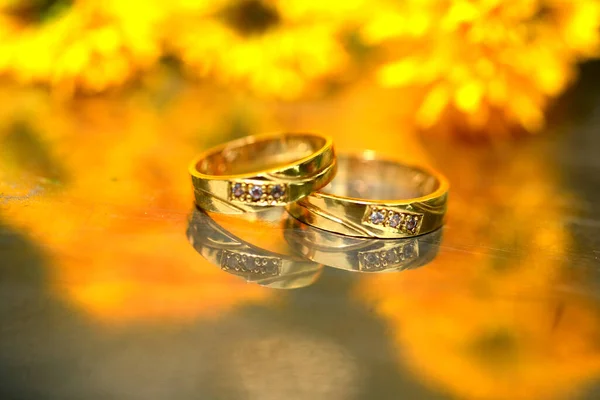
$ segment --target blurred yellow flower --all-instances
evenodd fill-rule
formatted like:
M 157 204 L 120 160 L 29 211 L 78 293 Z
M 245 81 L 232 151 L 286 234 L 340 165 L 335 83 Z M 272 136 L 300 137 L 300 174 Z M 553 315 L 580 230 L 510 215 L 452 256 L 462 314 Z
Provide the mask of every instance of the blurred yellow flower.
M 107 1 L 81 0 L 72 4 L 62 1 L 55 1 L 53 10 L 45 10 L 48 15 L 41 21 L 32 17 L 32 12 L 41 13 L 34 8 L 38 2 L 31 0 L 20 4 L 8 1 L 0 5 L 0 73 L 9 74 L 21 82 L 40 82 L 51 83 L 55 88 L 70 93 L 76 88 L 88 92 L 95 92 L 121 85 L 140 71 L 152 66 L 158 59 L 160 52 L 157 34 L 154 28 L 160 14 L 160 9 L 149 5 L 142 7 L 135 2 L 111 0 Z
M 381 0 L 376 7 L 365 8 L 365 23 L 361 29 L 361 36 L 368 44 L 381 47 L 385 62 L 378 72 L 378 82 L 387 87 L 417 88 L 422 90 L 422 100 L 416 116 L 416 123 L 423 128 L 429 128 L 441 122 L 457 122 L 473 130 L 504 130 L 518 125 L 531 132 L 538 131 L 544 124 L 544 111 L 550 99 L 562 92 L 575 75 L 576 63 L 599 54 L 600 46 L 600 2 L 593 0 L 566 1 L 562 0 L 411 0 L 402 2 Z
M 375 69 L 377 81 L 402 101 L 402 108 L 411 115 L 412 124 L 420 128 L 491 132 L 513 132 L 517 127 L 534 133 L 543 127 L 545 112 L 551 100 L 560 94 L 575 77 L 577 64 L 600 54 L 600 0 L 439 0 L 375 1 L 355 0 L 324 2 L 315 0 L 184 0 L 139 2 L 132 0 L 0 0 L 0 75 L 7 75 L 22 83 L 44 83 L 63 93 L 70 94 L 76 91 L 94 93 L 121 86 L 139 77 L 162 61 L 171 59 L 191 76 L 209 80 L 264 96 L 290 100 L 322 94 L 337 83 L 353 81 Z
M 181 59 L 186 68 L 197 76 L 214 78 L 223 83 L 242 86 L 262 95 L 291 99 L 316 89 L 323 79 L 332 78 L 346 67 L 347 55 L 337 35 L 337 20 L 330 11 L 319 15 L 319 9 L 311 10 L 310 6 L 294 7 L 297 1 L 261 0 L 229 1 L 214 7 L 202 7 L 200 12 L 187 12 L 168 24 L 167 44 Z

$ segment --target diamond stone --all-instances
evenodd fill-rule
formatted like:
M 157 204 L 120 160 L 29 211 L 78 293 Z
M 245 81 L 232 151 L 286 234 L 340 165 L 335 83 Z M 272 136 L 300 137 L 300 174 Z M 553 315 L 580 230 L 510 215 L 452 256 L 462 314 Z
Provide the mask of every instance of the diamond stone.
M 276 260 L 271 260 L 271 262 L 266 264 L 265 264 L 264 268 L 266 273 L 271 274 L 269 275 L 274 275 L 278 274 L 278 261 Z
M 227 268 L 235 269 L 237 266 L 237 260 L 232 256 L 227 256 L 225 259 L 224 266 Z
M 235 197 L 239 197 L 243 195 L 244 194 L 244 190 L 241 183 L 236 183 L 232 188 L 232 193 Z
M 410 259 L 414 257 L 415 255 L 415 247 L 414 249 L 413 245 L 406 245 L 403 249 L 403 255 L 405 259 Z
M 284 190 L 283 186 L 278 184 L 279 185 L 274 185 L 271 189 L 270 194 L 274 199 L 278 199 L 283 196 L 284 192 Z
M 406 224 L 406 229 L 410 231 L 414 230 L 416 226 L 417 222 L 415 218 L 413 218 L 409 217 L 409 219 Z
M 374 224 L 380 224 L 384 221 L 385 217 L 383 213 L 379 211 L 375 211 L 371 214 L 370 219 L 370 221 Z
M 243 264 L 240 256 L 228 254 L 228 255 L 224 256 L 226 257 L 225 266 L 228 268 L 236 270 L 242 268 Z
M 250 194 L 253 200 L 256 201 L 260 200 L 261 196 L 262 198 L 263 191 L 261 187 L 257 185 L 254 185 L 250 190 Z
M 395 250 L 390 250 L 385 253 L 385 258 L 389 264 L 396 262 L 396 255 L 394 251 Z
M 389 226 L 395 228 L 399 226 L 401 219 L 400 215 L 398 214 L 393 214 L 393 215 L 389 220 Z
M 365 255 L 365 260 L 367 264 L 367 266 L 371 268 L 377 265 L 379 260 L 376 254 L 372 253 L 369 253 Z
M 248 272 L 253 272 L 253 271 L 256 267 L 254 264 L 252 259 L 248 260 L 244 263 L 244 270 Z

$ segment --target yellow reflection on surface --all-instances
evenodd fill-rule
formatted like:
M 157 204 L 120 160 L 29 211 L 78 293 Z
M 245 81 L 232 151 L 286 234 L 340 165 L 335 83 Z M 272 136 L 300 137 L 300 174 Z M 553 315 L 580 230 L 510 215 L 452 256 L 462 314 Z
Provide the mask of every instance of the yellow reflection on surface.
M 497 155 L 483 159 L 471 149 L 456 150 L 462 155 L 447 167 L 453 187 L 445 239 L 438 257 L 426 268 L 388 277 L 370 276 L 361 281 L 357 293 L 364 300 L 373 304 L 378 313 L 387 319 L 396 341 L 399 362 L 422 381 L 460 398 L 473 399 L 540 399 L 571 398 L 600 375 L 600 347 L 597 340 L 600 334 L 600 321 L 597 304 L 586 298 L 574 295 L 568 288 L 578 284 L 567 277 L 572 267 L 568 251 L 573 245 L 560 214 L 565 208 L 556 176 L 550 164 L 524 146 L 511 156 Z
M 191 185 L 186 171 L 188 162 L 211 136 L 196 134 L 202 129 L 214 129 L 213 135 L 224 132 L 214 113 L 223 111 L 222 104 L 206 90 L 203 95 L 187 96 L 185 91 L 167 108 L 157 109 L 147 96 L 90 99 L 74 109 L 68 105 L 52 102 L 41 92 L 3 91 L 5 117 L 0 138 L 8 154 L 0 167 L 2 202 L 1 216 L 47 248 L 51 259 L 51 286 L 60 297 L 65 297 L 101 321 L 123 323 L 139 320 L 186 320 L 205 315 L 216 315 L 240 303 L 262 301 L 270 296 L 264 289 L 244 283 L 207 265 L 194 251 L 185 238 L 187 219 L 192 202 Z M 203 103 L 202 98 L 206 100 L 204 109 L 213 113 L 199 115 L 182 123 L 180 113 L 190 113 Z M 166 131 L 174 133 L 165 141 Z
M 600 326 L 597 304 L 567 292 L 574 283 L 568 276 L 573 241 L 560 215 L 570 201 L 545 149 L 523 141 L 495 150 L 485 147 L 469 147 L 457 142 L 427 140 L 415 133 L 411 104 L 416 97 L 399 98 L 369 82 L 361 82 L 324 100 L 286 104 L 258 100 L 207 85 L 193 86 L 167 73 L 149 78 L 143 89 L 67 102 L 58 101 L 42 90 L 5 87 L 0 91 L 0 218 L 43 248 L 48 256 L 47 285 L 52 293 L 88 315 L 95 323 L 125 326 L 147 321 L 160 322 L 166 326 L 217 315 L 224 320 L 245 305 L 280 306 L 282 316 L 301 295 L 285 294 L 287 303 L 268 289 L 247 283 L 208 264 L 190 247 L 184 232 L 193 200 L 187 169 L 189 161 L 201 150 L 241 135 L 270 131 L 297 130 L 317 131 L 333 135 L 340 150 L 372 149 L 385 156 L 412 162 L 433 164 L 450 178 L 451 186 L 448 220 L 438 258 L 420 270 L 347 278 L 325 272 L 313 286 L 293 291 L 314 295 L 317 301 L 299 304 L 291 312 L 311 314 L 310 307 L 322 307 L 326 330 L 348 316 L 328 309 L 334 303 L 374 309 L 377 318 L 387 324 L 397 352 L 377 353 L 375 362 L 387 371 L 395 359 L 425 386 L 438 389 L 455 397 L 473 399 L 529 399 L 564 398 L 578 392 L 600 374 L 598 341 Z M 362 373 L 337 343 L 317 342 L 290 334 L 303 350 L 292 348 L 281 336 L 251 343 L 240 341 L 226 359 L 237 368 L 227 372 L 249 395 L 263 394 L 270 382 L 256 381 L 248 366 L 270 368 L 279 377 L 277 366 L 292 369 L 284 356 L 267 365 L 272 348 L 284 348 L 304 369 L 297 374 L 300 380 L 277 388 L 282 396 L 299 387 L 304 393 L 331 398 L 353 395 L 349 388 L 336 388 L 313 374 L 314 365 L 303 352 L 325 354 L 332 371 L 342 365 L 333 380 L 343 385 Z M 281 243 L 266 233 L 237 224 L 232 230 L 239 235 L 250 233 L 253 241 L 272 252 L 280 249 Z M 306 387 L 302 379 L 323 383 L 320 387 Z M 465 105 L 476 90 L 470 89 L 463 93 Z M 367 350 L 370 338 L 357 339 Z

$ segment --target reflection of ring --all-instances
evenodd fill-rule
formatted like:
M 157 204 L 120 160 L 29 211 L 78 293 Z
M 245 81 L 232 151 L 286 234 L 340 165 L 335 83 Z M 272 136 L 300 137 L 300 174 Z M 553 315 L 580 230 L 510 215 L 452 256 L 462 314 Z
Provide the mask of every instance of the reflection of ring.
M 272 206 L 282 206 L 300 199 L 321 188 L 331 181 L 335 174 L 336 166 L 332 140 L 320 135 L 304 133 L 285 133 L 250 136 L 229 142 L 206 151 L 193 161 L 189 168 L 194 188 L 196 203 L 206 211 L 233 214 L 259 211 Z
M 405 239 L 371 239 L 351 237 L 326 231 L 309 226 L 293 219 L 289 219 L 285 232 L 285 237 L 292 248 L 307 258 L 324 265 L 351 271 L 364 272 L 390 272 L 421 267 L 431 262 L 437 254 L 442 235 L 442 229 L 415 238 Z
M 265 286 L 282 289 L 292 289 L 310 285 L 317 279 L 323 267 L 306 259 L 279 254 L 255 246 L 237 237 L 219 225 L 203 211 L 195 209 L 190 218 L 187 233 L 189 241 L 200 254 L 210 262 L 218 266 L 221 270 L 244 278 L 249 281 Z
M 373 153 L 366 152 L 359 156 L 338 156 L 338 174 L 331 184 L 322 190 L 304 198 L 288 207 L 290 213 L 303 222 L 325 230 L 356 237 L 397 238 L 409 237 L 434 231 L 442 225 L 447 203 L 448 182 L 441 174 L 424 168 L 404 165 L 396 162 L 374 158 Z

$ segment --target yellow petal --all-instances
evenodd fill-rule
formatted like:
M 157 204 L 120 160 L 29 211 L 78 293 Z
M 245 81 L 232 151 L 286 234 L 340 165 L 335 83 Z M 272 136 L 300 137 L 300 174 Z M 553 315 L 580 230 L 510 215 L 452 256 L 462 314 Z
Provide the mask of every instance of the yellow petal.
M 380 84 L 386 87 L 402 86 L 412 82 L 417 74 L 418 74 L 419 66 L 415 59 L 403 59 L 403 60 L 385 65 L 378 72 L 377 79 Z
M 450 97 L 448 88 L 442 85 L 438 85 L 429 92 L 418 111 L 416 116 L 418 125 L 423 128 L 428 128 L 434 125 L 447 105 Z
M 473 81 L 467 83 L 458 89 L 456 93 L 454 98 L 454 102 L 458 109 L 464 112 L 468 113 L 472 113 L 476 111 L 480 104 L 483 94 L 483 89 L 482 85 L 477 82 Z

